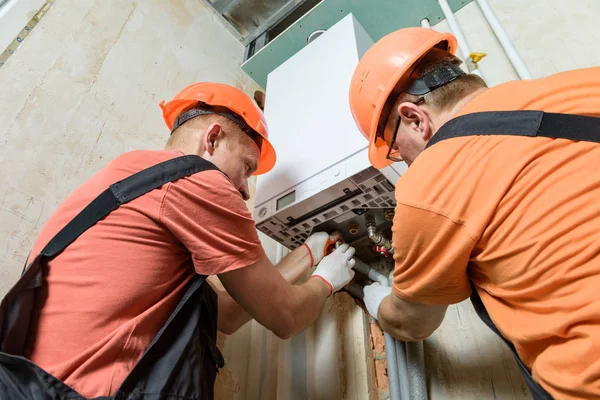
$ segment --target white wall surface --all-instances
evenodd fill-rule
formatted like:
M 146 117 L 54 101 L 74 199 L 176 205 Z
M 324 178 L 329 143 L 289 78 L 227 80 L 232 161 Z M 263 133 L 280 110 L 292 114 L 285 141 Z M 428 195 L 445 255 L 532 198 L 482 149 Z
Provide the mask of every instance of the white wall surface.
M 200 80 L 218 81 L 231 84 L 253 93 L 255 85 L 239 68 L 243 55 L 243 46 L 199 0 L 162 1 L 158 0 L 84 0 L 80 1 L 56 0 L 48 12 L 0 71 L 0 250 L 0 295 L 4 295 L 19 275 L 25 259 L 40 228 L 61 201 L 75 188 L 120 153 L 135 149 L 157 149 L 163 147 L 169 134 L 163 121 L 158 103 L 163 99 L 169 100 L 184 86 Z

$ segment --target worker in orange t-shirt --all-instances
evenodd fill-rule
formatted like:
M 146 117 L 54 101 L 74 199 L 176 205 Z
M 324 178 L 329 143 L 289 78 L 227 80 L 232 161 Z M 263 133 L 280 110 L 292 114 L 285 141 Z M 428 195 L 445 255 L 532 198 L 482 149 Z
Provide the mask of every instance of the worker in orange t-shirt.
M 382 168 L 393 162 L 405 161 L 410 167 L 396 184 L 396 207 L 392 235 L 395 264 L 392 289 L 375 283 L 364 288 L 365 306 L 386 332 L 402 340 L 424 340 L 442 323 L 447 307 L 471 297 L 475 309 L 485 323 L 497 333 L 513 351 L 534 398 L 587 399 L 600 398 L 600 298 L 597 293 L 600 286 L 600 127 L 600 68 L 574 70 L 535 80 L 508 82 L 489 89 L 478 75 L 464 73 L 456 56 L 457 40 L 450 34 L 423 28 L 406 28 L 385 36 L 366 52 L 355 71 L 350 88 L 350 105 L 357 125 L 369 142 L 369 158 L 374 168 Z
M 70 195 L 49 219 L 36 241 L 23 275 L 3 300 L 0 312 L 0 397 L 10 399 L 59 399 L 104 396 L 121 399 L 212 399 L 215 375 L 224 362 L 216 346 L 216 329 L 229 335 L 253 318 L 281 338 L 288 338 L 307 328 L 319 315 L 326 299 L 353 278 L 354 249 L 345 244 L 325 255 L 338 238 L 323 232 L 315 233 L 274 268 L 261 246 L 253 220 L 243 200 L 249 200 L 248 178 L 268 172 L 275 164 L 275 152 L 268 139 L 267 124 L 259 107 L 241 91 L 219 83 L 197 83 L 181 91 L 171 102 L 161 103 L 163 117 L 172 134 L 164 151 L 133 151 L 119 156 Z M 316 266 L 311 279 L 296 287 L 292 284 Z

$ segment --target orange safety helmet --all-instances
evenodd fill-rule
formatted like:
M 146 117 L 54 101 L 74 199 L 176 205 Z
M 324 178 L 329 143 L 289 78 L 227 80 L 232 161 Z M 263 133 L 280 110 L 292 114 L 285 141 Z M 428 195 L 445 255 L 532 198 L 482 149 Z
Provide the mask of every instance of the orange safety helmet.
M 414 27 L 402 29 L 387 35 L 374 44 L 362 57 L 352 77 L 349 95 L 350 107 L 355 121 L 361 132 L 369 141 L 369 160 L 374 167 L 380 169 L 389 165 L 393 162 L 387 158 L 389 147 L 382 138 L 378 136 L 378 127 L 384 106 L 392 93 L 399 95 L 410 85 L 410 75 L 422 57 L 435 47 L 442 48 L 454 54 L 457 48 L 456 38 L 452 34 L 437 32 L 431 29 Z
M 258 167 L 254 175 L 261 175 L 271 170 L 276 162 L 276 152 L 269 140 L 267 124 L 262 111 L 252 99 L 238 89 L 222 83 L 202 82 L 190 85 L 177 94 L 168 104 L 163 100 L 159 105 L 163 112 L 163 117 L 167 127 L 171 130 L 176 119 L 187 108 L 201 102 L 213 107 L 225 107 L 243 119 L 248 126 L 257 133 L 262 139 L 261 153 Z

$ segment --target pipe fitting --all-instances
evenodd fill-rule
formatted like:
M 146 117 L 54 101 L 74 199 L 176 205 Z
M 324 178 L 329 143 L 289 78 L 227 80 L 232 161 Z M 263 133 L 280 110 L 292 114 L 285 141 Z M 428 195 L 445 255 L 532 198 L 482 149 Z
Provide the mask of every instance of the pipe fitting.
M 396 342 L 393 337 L 386 332 L 384 332 L 385 351 L 387 360 L 390 400 L 402 400 L 401 393 L 400 379 L 401 373 L 399 370 L 400 365 L 398 364 L 397 357 Z M 358 258 L 354 257 L 355 262 L 354 269 L 359 272 L 369 277 L 372 281 L 377 282 L 386 287 L 391 285 L 386 276 L 380 273 Z M 365 293 L 357 287 L 355 282 L 352 282 L 347 286 L 347 290 L 357 298 Z M 406 372 L 402 371 L 402 375 Z
M 377 228 L 374 217 L 371 214 L 365 217 L 367 233 L 370 240 L 377 246 L 385 247 L 391 251 L 392 249 L 392 245 L 391 241 L 384 236 L 381 232 L 377 230 Z
M 389 282 L 386 276 L 377 271 L 361 260 L 355 257 L 354 256 L 355 264 L 353 269 L 362 274 L 367 276 L 368 278 L 374 282 L 379 282 L 383 286 L 389 286 Z
M 350 222 L 348 225 L 348 230 L 350 234 L 355 235 L 359 232 L 359 225 L 355 222 Z
M 393 209 L 386 209 L 384 212 L 384 216 L 387 221 L 393 221 L 393 219 L 395 214 L 395 210 Z

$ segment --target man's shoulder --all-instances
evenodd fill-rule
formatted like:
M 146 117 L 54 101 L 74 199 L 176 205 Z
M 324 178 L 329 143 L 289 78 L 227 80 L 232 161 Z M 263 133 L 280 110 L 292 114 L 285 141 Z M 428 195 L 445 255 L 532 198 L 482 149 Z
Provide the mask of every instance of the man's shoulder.
M 114 177 L 121 179 L 166 161 L 184 156 L 180 151 L 162 150 L 137 150 L 124 153 L 115 158 L 98 173 L 102 175 Z M 191 181 L 206 186 L 227 185 L 230 181 L 220 170 L 208 170 L 200 173 L 193 174 L 179 181 Z
M 122 154 L 113 159 L 107 166 L 107 168 L 117 168 L 125 165 L 140 166 L 144 168 L 184 155 L 180 152 L 167 150 L 134 150 Z
M 412 165 L 398 181 L 396 187 L 396 197 L 397 203 L 413 206 L 424 209 L 441 211 L 464 217 L 465 205 L 485 201 L 484 191 L 488 193 L 495 186 L 501 186 L 509 184 L 517 167 L 510 164 L 511 157 L 510 151 L 515 145 L 514 140 L 498 137 L 467 136 L 442 141 L 420 154 Z
M 122 154 L 111 161 L 106 167 L 106 169 L 121 169 L 142 170 L 172 159 L 185 156 L 182 152 L 170 150 L 134 150 Z M 203 173 L 190 175 L 189 176 L 202 181 L 206 180 L 229 181 L 229 180 L 220 170 L 208 170 Z M 209 177 L 200 178 L 205 175 Z

